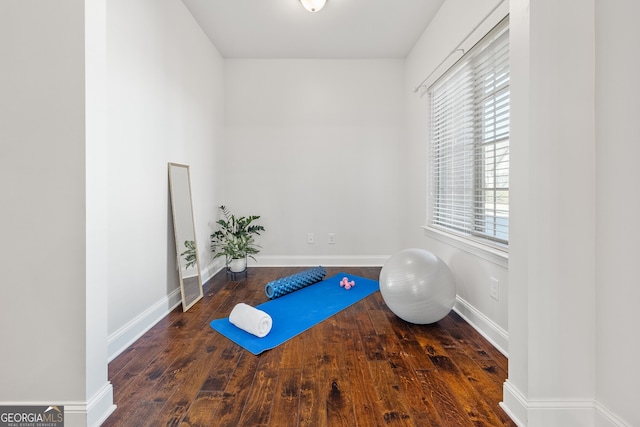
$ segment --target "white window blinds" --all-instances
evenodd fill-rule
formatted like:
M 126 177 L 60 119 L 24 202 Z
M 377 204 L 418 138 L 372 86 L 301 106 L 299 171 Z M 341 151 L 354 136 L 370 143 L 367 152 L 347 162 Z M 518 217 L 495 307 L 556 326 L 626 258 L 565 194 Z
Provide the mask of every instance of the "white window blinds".
M 479 42 L 453 67 L 429 88 L 431 119 L 431 181 L 430 226 L 463 236 L 490 242 L 499 246 L 508 245 L 509 209 L 509 51 L 508 22 L 506 18 Z

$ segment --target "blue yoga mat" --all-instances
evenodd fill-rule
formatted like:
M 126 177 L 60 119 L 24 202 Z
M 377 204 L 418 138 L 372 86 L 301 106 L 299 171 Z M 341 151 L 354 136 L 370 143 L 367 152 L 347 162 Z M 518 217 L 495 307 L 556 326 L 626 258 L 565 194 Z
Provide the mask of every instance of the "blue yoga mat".
M 266 350 L 272 349 L 375 292 L 380 289 L 377 281 L 343 273 L 334 276 L 273 300 L 268 301 L 256 307 L 270 315 L 273 321 L 271 331 L 263 339 L 253 335 L 231 324 L 227 318 L 218 319 L 211 321 L 210 326 L 215 330 L 252 353 L 257 355 Z M 348 290 L 340 286 L 340 282 L 344 276 L 355 282 L 356 286 Z

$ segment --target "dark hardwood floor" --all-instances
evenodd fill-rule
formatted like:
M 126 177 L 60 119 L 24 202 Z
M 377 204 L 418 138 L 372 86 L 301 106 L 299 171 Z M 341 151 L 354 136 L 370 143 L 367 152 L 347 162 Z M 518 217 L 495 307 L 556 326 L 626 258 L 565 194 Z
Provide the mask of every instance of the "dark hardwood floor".
M 254 306 L 267 301 L 263 287 L 269 281 L 298 272 L 305 268 L 264 268 L 250 268 L 247 280 L 229 281 L 222 271 L 205 286 L 203 299 L 185 313 L 178 307 L 109 364 L 109 378 L 113 385 L 116 410 L 102 426 L 268 426 L 279 427 L 302 426 L 318 427 L 323 426 L 516 426 L 497 405 L 502 398 L 502 386 L 507 374 L 507 359 L 454 312 L 433 325 L 415 325 L 404 322 L 388 310 L 379 291 L 276 348 L 255 356 L 211 329 L 209 321 L 228 316 L 235 303 L 244 302 Z M 327 277 L 342 272 L 378 280 L 380 268 L 346 268 L 327 268 Z

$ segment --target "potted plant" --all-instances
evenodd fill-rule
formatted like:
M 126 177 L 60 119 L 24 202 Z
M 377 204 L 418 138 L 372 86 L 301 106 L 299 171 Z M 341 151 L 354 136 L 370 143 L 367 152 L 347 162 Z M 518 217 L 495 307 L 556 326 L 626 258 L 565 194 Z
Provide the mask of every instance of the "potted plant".
M 211 236 L 211 248 L 214 258 L 224 256 L 227 267 L 230 271 L 235 273 L 244 271 L 246 268 L 248 256 L 255 260 L 254 255 L 259 253 L 260 246 L 256 244 L 254 236 L 265 230 L 263 226 L 253 223 L 261 217 L 256 215 L 235 217 L 224 205 L 219 207 L 223 217 L 217 221 L 218 229 Z

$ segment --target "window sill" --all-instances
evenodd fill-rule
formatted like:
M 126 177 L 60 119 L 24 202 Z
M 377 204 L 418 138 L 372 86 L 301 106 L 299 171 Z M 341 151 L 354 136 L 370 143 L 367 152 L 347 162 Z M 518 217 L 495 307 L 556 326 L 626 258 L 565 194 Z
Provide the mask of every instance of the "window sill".
M 507 250 L 503 250 L 468 239 L 448 233 L 442 231 L 428 226 L 422 226 L 426 236 L 433 238 L 441 242 L 449 245 L 491 262 L 504 268 L 508 268 L 509 255 Z

